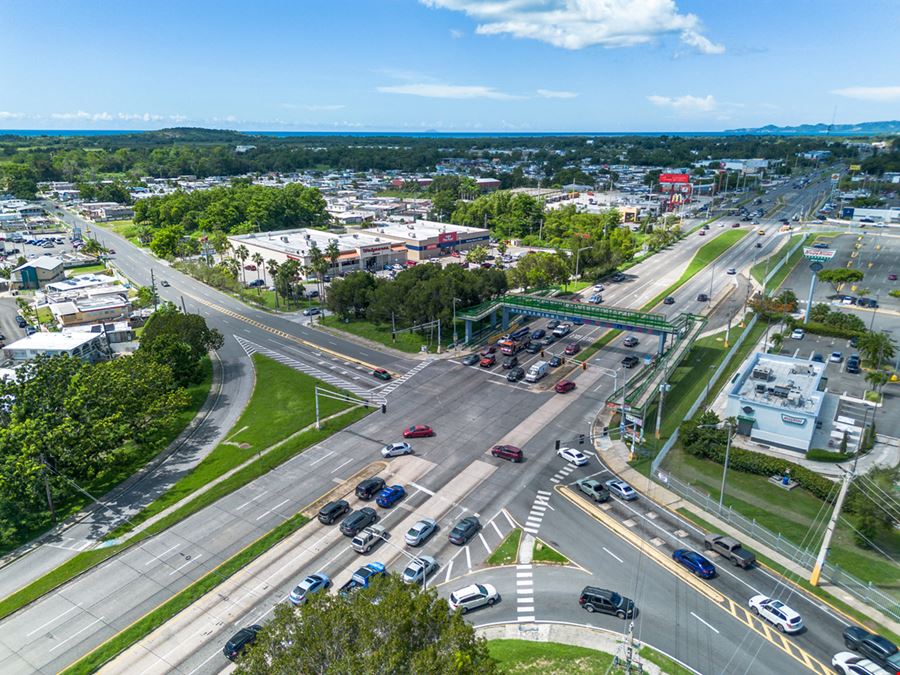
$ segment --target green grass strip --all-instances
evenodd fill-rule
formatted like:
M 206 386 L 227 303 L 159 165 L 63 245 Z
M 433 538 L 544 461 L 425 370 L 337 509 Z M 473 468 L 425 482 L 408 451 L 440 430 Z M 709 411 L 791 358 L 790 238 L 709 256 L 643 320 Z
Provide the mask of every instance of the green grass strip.
M 686 668 L 671 658 L 649 647 L 644 646 L 639 649 L 639 654 L 643 659 L 657 665 L 665 675 L 694 675 L 694 671 Z
M 485 564 L 493 566 L 512 564 L 516 562 L 522 531 L 521 529 L 515 527 L 506 537 L 487 559 Z
M 541 540 L 536 540 L 532 558 L 533 562 L 539 562 L 565 565 L 570 563 L 569 559 L 558 551 Z
M 50 572 L 0 601 L 0 620 L 122 551 L 171 526 L 259 477 L 300 452 L 362 418 L 371 411 L 359 407 L 323 424 L 322 430 L 311 430 L 298 436 L 254 462 L 200 496 L 163 518 L 125 542 L 105 548 L 80 553 Z
M 605 652 L 584 647 L 552 642 L 543 642 L 509 639 L 490 640 L 487 644 L 490 655 L 498 662 L 499 672 L 520 675 L 545 675 L 550 672 L 556 675 L 604 675 L 618 672 L 612 669 L 613 656 Z
M 139 641 L 253 561 L 302 527 L 309 520 L 299 513 L 289 519 L 258 539 L 164 603 L 111 638 L 61 672 L 72 675 L 93 673 L 127 649 Z

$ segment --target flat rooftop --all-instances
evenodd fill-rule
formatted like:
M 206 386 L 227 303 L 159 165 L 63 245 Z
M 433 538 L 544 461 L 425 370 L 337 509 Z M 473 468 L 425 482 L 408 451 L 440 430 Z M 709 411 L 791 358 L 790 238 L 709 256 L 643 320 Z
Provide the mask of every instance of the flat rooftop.
M 339 249 L 343 252 L 355 251 L 359 248 L 388 243 L 385 239 L 369 233 L 365 230 L 351 233 L 340 234 L 305 228 L 301 228 L 293 230 L 287 230 L 231 236 L 229 240 L 243 242 L 285 253 L 290 253 L 304 256 L 308 254 L 313 242 L 323 252 L 332 240 L 337 240 Z
M 375 227 L 369 228 L 363 231 L 373 235 L 383 235 L 398 239 L 414 239 L 418 240 L 436 238 L 441 234 L 454 232 L 458 235 L 483 235 L 488 233 L 488 229 L 471 227 L 425 220 L 416 220 L 415 222 L 405 223 L 378 223 Z
M 74 349 L 99 337 L 96 333 L 81 332 L 75 333 L 39 332 L 20 339 L 6 346 L 5 350 L 20 350 L 24 349 L 40 351 L 61 351 Z
M 824 398 L 824 392 L 818 390 L 826 364 L 779 355 L 756 353 L 746 364 L 730 394 L 739 397 L 743 400 L 789 411 L 817 414 Z

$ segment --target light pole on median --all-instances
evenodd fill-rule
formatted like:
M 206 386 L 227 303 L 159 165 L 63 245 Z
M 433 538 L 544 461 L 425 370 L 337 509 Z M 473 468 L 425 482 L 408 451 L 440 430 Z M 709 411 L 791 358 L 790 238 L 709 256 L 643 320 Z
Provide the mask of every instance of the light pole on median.
M 588 250 L 594 247 L 590 246 L 577 249 L 576 254 L 576 265 L 574 279 L 576 281 L 578 280 L 579 272 L 580 256 L 580 252 L 584 250 Z
M 727 420 L 720 424 L 727 430 L 727 436 L 726 447 L 723 471 L 718 505 L 719 509 L 720 514 L 723 507 L 723 502 L 725 490 L 726 478 L 730 455 L 730 449 L 735 429 L 731 422 Z M 700 425 L 696 428 L 720 428 L 719 424 L 713 425 Z
M 453 309 L 453 336 L 454 348 L 458 350 L 458 338 L 456 318 L 456 303 L 462 301 L 455 297 L 452 299 Z

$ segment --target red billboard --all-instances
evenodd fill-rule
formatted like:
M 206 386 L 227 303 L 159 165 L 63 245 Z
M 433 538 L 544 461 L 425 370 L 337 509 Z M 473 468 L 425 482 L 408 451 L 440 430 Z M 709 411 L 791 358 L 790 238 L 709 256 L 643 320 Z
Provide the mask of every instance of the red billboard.
M 674 183 L 685 184 L 690 182 L 690 178 L 689 174 L 679 173 L 662 173 L 659 177 L 659 182 L 670 184 Z
M 439 244 L 443 244 L 451 242 L 455 242 L 457 239 L 457 234 L 456 230 L 451 232 L 438 233 L 438 240 Z

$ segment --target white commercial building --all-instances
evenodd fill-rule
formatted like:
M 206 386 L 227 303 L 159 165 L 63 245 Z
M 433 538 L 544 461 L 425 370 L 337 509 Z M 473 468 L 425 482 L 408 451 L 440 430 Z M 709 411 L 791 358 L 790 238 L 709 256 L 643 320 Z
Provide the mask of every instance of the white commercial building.
M 78 333 L 74 332 L 57 333 L 53 332 L 37 332 L 7 345 L 4 350 L 6 358 L 16 363 L 29 361 L 41 355 L 55 356 L 64 354 L 93 362 L 106 357 L 109 353 L 107 342 L 103 335 L 89 332 Z
M 737 433 L 761 444 L 802 451 L 809 450 L 825 395 L 821 385 L 826 364 L 786 356 L 756 353 L 746 361 L 743 368 L 728 390 L 726 416 L 737 419 Z

